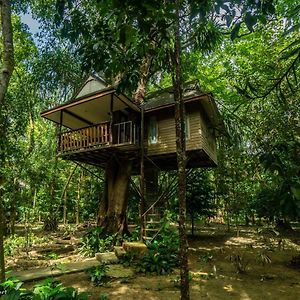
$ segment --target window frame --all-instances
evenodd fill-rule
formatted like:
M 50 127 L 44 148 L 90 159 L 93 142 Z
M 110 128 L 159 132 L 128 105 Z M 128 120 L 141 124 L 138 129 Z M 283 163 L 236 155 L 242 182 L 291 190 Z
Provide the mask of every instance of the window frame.
M 190 119 L 189 114 L 186 113 L 185 116 L 184 123 L 185 139 L 188 140 L 190 139 Z
M 150 116 L 149 120 L 148 133 L 148 144 L 150 145 L 154 145 L 158 143 L 158 124 L 156 116 Z M 155 133 L 153 136 L 152 133 Z

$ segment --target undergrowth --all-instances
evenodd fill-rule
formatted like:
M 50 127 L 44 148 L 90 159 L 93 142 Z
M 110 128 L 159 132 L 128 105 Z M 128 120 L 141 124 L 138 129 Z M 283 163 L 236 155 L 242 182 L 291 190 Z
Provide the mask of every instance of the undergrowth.
M 160 231 L 156 237 L 154 241 L 146 243 L 148 250 L 142 257 L 138 257 L 130 252 L 127 252 L 122 260 L 122 263 L 127 266 L 131 265 L 135 268 L 137 272 L 148 273 L 164 274 L 172 272 L 174 268 L 178 267 L 179 238 L 177 230 L 171 227 L 169 222 L 165 222 L 165 224 Z
M 95 255 L 95 253 L 112 251 L 113 247 L 116 243 L 117 237 L 116 235 L 105 235 L 103 232 L 103 228 L 101 227 L 96 227 L 89 229 L 89 230 L 84 236 L 81 241 L 80 253 L 84 255 L 85 256 L 90 256 L 90 257 Z
M 108 280 L 107 274 L 108 266 L 104 264 L 101 264 L 101 265 L 93 267 L 87 270 L 87 272 L 90 277 L 91 282 L 95 285 L 99 286 L 105 284 Z
M 60 299 L 77 300 L 87 300 L 88 298 L 87 293 L 80 293 L 75 289 L 71 287 L 65 287 L 59 282 L 51 278 L 47 279 L 40 283 L 35 285 L 31 290 L 26 289 L 22 287 L 23 283 L 15 278 L 8 278 L 4 283 L 0 284 L 0 294 L 1 300 L 56 300 Z
M 9 236 L 5 241 L 4 252 L 5 256 L 13 256 L 16 252 L 17 251 L 27 248 L 31 248 L 32 246 L 46 242 L 49 239 L 46 237 L 39 237 L 35 235 L 32 233 L 30 233 L 27 238 L 22 236 L 14 235 Z

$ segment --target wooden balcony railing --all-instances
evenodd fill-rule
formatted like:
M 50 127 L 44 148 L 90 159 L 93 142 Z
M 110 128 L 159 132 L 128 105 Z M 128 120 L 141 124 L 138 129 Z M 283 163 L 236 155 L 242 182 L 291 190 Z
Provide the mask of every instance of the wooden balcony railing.
M 91 126 L 76 130 L 70 131 L 63 133 L 59 136 L 58 152 L 63 153 L 73 151 L 83 150 L 91 148 L 99 147 L 103 146 L 131 144 L 138 144 L 138 128 L 136 124 L 130 120 L 126 122 L 118 123 L 113 125 L 112 130 L 112 134 L 111 136 L 110 124 L 111 123 L 107 122 L 96 125 Z
M 109 127 L 109 122 L 108 122 L 80 129 L 66 132 L 60 135 L 59 152 L 64 152 L 78 150 L 91 147 L 98 145 L 108 144 L 110 140 Z

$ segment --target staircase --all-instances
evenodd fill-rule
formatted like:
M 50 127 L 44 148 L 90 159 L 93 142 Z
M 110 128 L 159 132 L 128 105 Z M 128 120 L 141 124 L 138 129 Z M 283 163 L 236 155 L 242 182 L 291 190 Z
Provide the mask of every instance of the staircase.
M 163 208 L 161 207 L 152 207 L 148 212 L 147 210 L 144 217 L 145 219 L 145 226 L 143 236 L 143 240 L 146 241 L 150 241 L 150 242 L 154 240 L 159 232 L 162 228 L 163 224 L 162 220 L 163 216 Z

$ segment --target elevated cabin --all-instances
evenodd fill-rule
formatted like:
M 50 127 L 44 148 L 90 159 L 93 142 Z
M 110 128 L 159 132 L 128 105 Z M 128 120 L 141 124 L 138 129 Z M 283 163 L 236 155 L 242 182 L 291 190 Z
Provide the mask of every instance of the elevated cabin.
M 197 80 L 184 85 L 184 91 L 183 95 L 186 113 L 185 120 L 185 130 L 187 157 L 188 161 L 187 168 L 206 167 L 217 166 L 217 159 L 216 138 L 223 130 L 223 123 L 214 100 L 211 94 L 202 92 L 199 88 Z M 173 88 L 168 88 L 149 95 L 145 104 L 145 126 L 147 129 L 147 141 L 145 141 L 146 153 L 162 170 L 177 169 L 176 150 L 176 140 L 175 121 L 174 117 L 175 113 L 175 108 Z
M 77 94 L 68 102 L 43 112 L 41 116 L 58 124 L 59 129 L 57 154 L 64 159 L 95 165 L 104 168 L 107 162 L 112 155 L 124 156 L 133 161 L 133 174 L 139 174 L 139 168 L 141 141 L 141 115 L 143 109 L 144 117 L 144 144 L 145 154 L 149 159 L 144 160 L 146 167 L 155 164 L 162 170 L 169 170 L 176 169 L 176 148 L 174 110 L 174 96 L 171 88 L 166 89 L 150 94 L 142 106 L 138 106 L 122 93 L 117 93 L 114 86 L 108 86 L 99 76 L 90 76 L 82 86 Z M 197 82 L 192 82 L 184 86 L 184 97 L 186 112 L 186 141 L 188 162 L 187 167 L 192 168 L 204 166 L 216 166 L 217 162 L 216 149 L 216 137 L 222 128 L 222 122 L 212 95 L 200 91 Z

